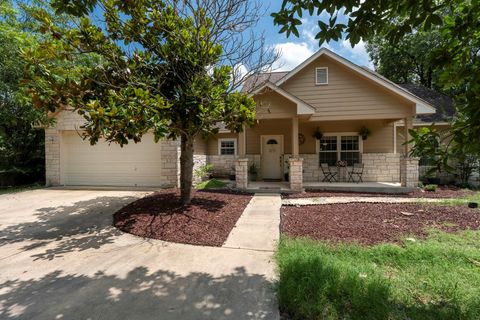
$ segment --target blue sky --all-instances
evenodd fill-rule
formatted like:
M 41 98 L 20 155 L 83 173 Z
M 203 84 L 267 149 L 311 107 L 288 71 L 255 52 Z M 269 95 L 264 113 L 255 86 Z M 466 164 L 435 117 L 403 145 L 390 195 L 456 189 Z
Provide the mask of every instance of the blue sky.
M 314 38 L 319 29 L 317 24 L 318 16 L 309 17 L 308 14 L 303 16 L 303 23 L 299 29 L 300 37 L 291 36 L 287 39 L 286 34 L 279 34 L 280 26 L 273 26 L 273 18 L 268 14 L 279 10 L 282 1 L 276 0 L 265 0 L 269 12 L 265 16 L 259 23 L 257 27 L 259 31 L 265 31 L 267 38 L 267 44 L 272 47 L 281 52 L 281 57 L 275 67 L 278 71 L 285 70 L 290 70 L 302 62 L 315 52 L 320 48 L 318 42 Z M 353 48 L 351 46 L 349 42 L 341 40 L 337 42 L 332 42 L 322 45 L 351 61 L 361 66 L 373 67 L 365 48 L 365 43 L 362 41 Z M 327 18 L 326 13 L 325 16 L 319 18 Z M 341 20 L 341 15 L 338 19 Z

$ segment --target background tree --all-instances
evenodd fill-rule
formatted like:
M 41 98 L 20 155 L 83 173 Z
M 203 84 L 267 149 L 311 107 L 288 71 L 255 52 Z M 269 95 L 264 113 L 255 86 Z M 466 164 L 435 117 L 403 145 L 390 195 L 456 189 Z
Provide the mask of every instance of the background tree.
M 28 14 L 21 5 L 14 6 L 13 2 L 2 0 L 0 4 L 0 171 L 4 171 L 0 178 L 0 184 L 8 185 L 9 184 L 34 182 L 42 179 L 44 172 L 44 131 L 37 126 L 47 121 L 46 115 L 32 107 L 31 102 L 21 89 L 19 83 L 23 76 L 24 62 L 19 55 L 21 50 L 37 43 L 37 38 L 32 32 L 33 25 Z
M 453 143 L 446 143 L 448 147 L 437 160 L 437 166 L 446 166 L 450 157 L 461 151 L 470 154 L 480 154 L 480 63 L 480 2 L 464 0 L 428 0 L 420 1 L 400 0 L 396 1 L 358 0 L 345 1 L 341 0 L 326 1 L 312 0 L 299 1 L 284 0 L 280 12 L 272 14 L 275 23 L 281 26 L 280 32 L 286 32 L 287 36 L 291 34 L 298 36 L 298 28 L 302 23 L 300 19 L 304 13 L 320 15 L 325 12 L 329 18 L 324 21 L 318 21 L 319 31 L 316 36 L 320 44 L 326 41 L 337 40 L 345 36 L 353 46 L 362 39 L 367 41 L 376 38 L 383 38 L 394 47 L 403 36 L 422 31 L 427 32 L 436 28 L 443 41 L 431 51 L 429 65 L 435 70 L 440 70 L 437 85 L 443 90 L 455 92 L 455 103 L 457 110 L 457 117 L 453 123 L 450 136 L 444 138 Z M 427 131 L 420 139 L 428 141 L 433 133 Z M 346 24 L 337 19 L 340 12 L 346 16 Z
M 50 112 L 69 105 L 85 117 L 84 136 L 94 145 L 100 138 L 123 145 L 132 140 L 138 143 L 146 132 L 153 131 L 156 141 L 164 137 L 181 140 L 181 199 L 184 204 L 189 203 L 191 199 L 193 160 L 193 147 L 195 139 L 218 132 L 218 124 L 223 121 L 228 129 L 239 132 L 244 124 L 254 123 L 254 100 L 236 91 L 249 74 L 269 68 L 277 56 L 264 50 L 264 36 L 251 30 L 262 13 L 258 4 L 249 0 L 133 1 L 102 0 L 73 1 L 53 1 L 52 5 L 58 14 L 69 14 L 79 17 L 79 23 L 61 28 L 51 23 L 53 17 L 44 10 L 39 10 L 35 16 L 42 22 L 42 31 L 51 36 L 37 47 L 25 53 L 24 58 L 28 61 L 27 74 L 32 74 L 27 80 L 26 86 L 37 106 Z M 70 64 L 81 55 L 93 55 L 99 57 L 98 65 L 85 67 L 72 75 L 69 70 Z M 51 61 L 65 61 L 61 67 Z
M 432 63 L 433 58 L 431 55 L 434 50 L 442 45 L 443 41 L 437 29 L 433 29 L 427 32 L 421 31 L 403 36 L 398 42 L 392 43 L 382 37 L 378 36 L 368 40 L 366 47 L 368 53 L 375 67 L 376 71 L 390 80 L 396 83 L 403 84 L 409 83 L 420 84 L 428 88 L 437 90 L 441 89 L 441 84 L 438 83 L 438 78 L 442 71 L 439 67 Z

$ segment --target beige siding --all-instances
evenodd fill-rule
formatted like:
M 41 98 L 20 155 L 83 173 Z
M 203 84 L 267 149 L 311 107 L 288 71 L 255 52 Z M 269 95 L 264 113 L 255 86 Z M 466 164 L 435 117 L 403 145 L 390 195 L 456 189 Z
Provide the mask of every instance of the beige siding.
M 280 118 L 291 117 L 297 114 L 296 113 L 297 107 L 295 103 L 287 99 L 279 94 L 275 92 L 266 92 L 255 96 L 256 106 L 256 115 L 257 119 L 268 118 Z
M 237 139 L 237 153 L 238 151 L 238 134 L 236 133 L 220 133 L 216 135 L 208 138 L 206 143 L 207 149 L 207 154 L 210 155 L 218 155 L 218 139 L 229 138 L 233 138 Z
M 365 126 L 371 130 L 371 135 L 363 143 L 363 153 L 390 153 L 394 152 L 393 141 L 393 122 L 385 120 L 365 120 L 363 121 L 338 121 L 316 122 L 300 122 L 299 127 L 299 133 L 302 133 L 305 137 L 305 143 L 299 146 L 300 154 L 312 154 L 316 152 L 316 141 L 313 134 L 317 127 L 325 134 L 329 133 L 350 132 L 358 132 L 362 126 Z
M 259 122 L 252 127 L 246 129 L 246 154 L 260 154 L 261 148 L 261 144 L 260 139 L 261 135 L 284 135 L 284 152 L 288 154 L 291 153 L 291 141 L 292 119 L 278 119 L 274 120 L 259 120 Z
M 316 108 L 316 113 L 311 120 L 384 119 L 398 119 L 406 116 L 414 111 L 414 104 L 388 90 L 368 79 L 358 74 L 339 63 L 326 56 L 321 56 L 282 85 L 282 88 Z M 315 67 L 328 67 L 328 85 L 315 85 Z
M 200 138 L 196 138 L 194 144 L 194 154 L 197 155 L 206 155 L 207 153 L 207 141 L 204 139 Z

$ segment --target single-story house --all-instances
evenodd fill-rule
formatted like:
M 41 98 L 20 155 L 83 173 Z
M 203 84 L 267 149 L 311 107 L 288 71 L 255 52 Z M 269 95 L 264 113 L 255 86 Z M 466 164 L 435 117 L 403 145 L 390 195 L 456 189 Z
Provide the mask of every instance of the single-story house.
M 435 106 L 410 90 L 394 83 L 366 68 L 361 67 L 326 49 L 324 47 L 290 72 L 276 72 L 257 75 L 250 78 L 243 89 L 251 93 L 256 103 L 256 123 L 237 134 L 222 128 L 216 136 L 205 140 L 199 139 L 195 144 L 195 165 L 212 164 L 216 173 L 228 174 L 235 171 L 237 187 L 248 188 L 248 169 L 252 162 L 256 164 L 259 180 L 276 181 L 288 180 L 292 189 L 301 190 L 304 182 L 321 181 L 323 176 L 319 163 L 327 163 L 332 167 L 340 160 L 345 160 L 349 167 L 358 162 L 364 164 L 363 180 L 375 182 L 398 182 L 407 187 L 415 187 L 418 183 L 418 160 L 408 157 L 409 146 L 402 144 L 409 136 L 408 129 L 414 128 L 414 119 L 436 113 Z M 103 142 L 93 146 L 79 137 L 77 131 L 83 122 L 81 117 L 69 110 L 63 110 L 56 115 L 56 125 L 46 129 L 46 180 L 48 185 L 159 186 L 178 186 L 179 170 L 179 141 L 161 141 L 156 145 L 151 137 L 146 137 L 138 144 L 131 143 L 123 148 Z M 371 132 L 364 140 L 359 132 L 364 126 Z M 317 140 L 319 131 L 323 136 Z

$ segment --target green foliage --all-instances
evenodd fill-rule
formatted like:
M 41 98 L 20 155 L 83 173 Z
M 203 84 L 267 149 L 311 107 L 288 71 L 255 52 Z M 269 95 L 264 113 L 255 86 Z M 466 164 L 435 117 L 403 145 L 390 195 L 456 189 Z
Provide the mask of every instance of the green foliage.
M 12 1 L 0 1 L 0 8 L 0 170 L 5 171 L 1 174 L 0 183 L 14 184 L 18 182 L 38 181 L 42 179 L 44 172 L 44 137 L 43 130 L 37 127 L 48 122 L 48 119 L 44 113 L 33 108 L 31 101 L 20 88 L 19 83 L 23 76 L 25 63 L 19 56 L 20 50 L 36 45 L 38 38 L 32 31 L 34 24 L 30 21 L 28 13 L 20 5 L 14 6 Z
M 138 143 L 146 132 L 153 132 L 156 141 L 164 137 L 181 140 L 181 183 L 182 199 L 185 203 L 190 201 L 193 161 L 193 141 L 198 137 L 211 135 L 218 132 L 218 123 L 223 121 L 228 129 L 239 132 L 245 124 L 253 124 L 255 116 L 253 99 L 244 94 L 231 91 L 230 82 L 232 74 L 232 68 L 224 64 L 223 48 L 218 41 L 232 30 L 219 29 L 218 25 L 214 24 L 211 12 L 185 1 L 183 6 L 175 2 L 151 1 L 85 0 L 67 1 L 52 1 L 56 12 L 74 15 L 77 23 L 60 26 L 53 24 L 53 16 L 48 10 L 36 10 L 35 17 L 41 24 L 44 40 L 40 45 L 24 51 L 23 57 L 27 62 L 27 74 L 25 85 L 36 107 L 48 111 L 53 111 L 68 106 L 72 107 L 86 119 L 86 125 L 82 128 L 85 136 L 94 145 L 100 138 L 123 145 L 132 140 Z M 95 20 L 92 12 L 95 7 L 101 8 L 104 23 Z M 231 12 L 237 12 L 241 6 L 233 6 Z M 89 63 L 78 64 L 81 60 Z M 220 14 L 229 14 L 227 10 Z
M 295 319 L 436 319 L 478 319 L 480 315 L 480 296 L 478 264 L 480 260 L 480 231 L 468 231 L 457 234 L 448 234 L 433 230 L 428 239 L 424 241 L 406 242 L 401 246 L 386 244 L 369 247 L 346 244 L 334 245 L 308 240 L 282 238 L 276 254 L 279 276 L 277 288 L 280 309 Z
M 423 191 L 435 192 L 438 186 L 435 184 L 429 184 L 425 185 L 423 189 L 425 190 Z
M 195 174 L 198 178 L 203 180 L 203 179 L 207 178 L 213 173 L 214 167 L 212 164 L 201 165 L 198 169 L 195 170 Z
M 466 206 L 469 202 L 473 202 L 480 203 L 480 192 L 477 192 L 472 195 L 466 196 L 462 198 L 450 199 L 442 199 L 441 201 L 433 203 L 431 204 L 440 205 L 445 205 L 462 206 Z
M 255 163 L 253 163 L 249 166 L 248 173 L 252 175 L 257 175 L 258 173 L 258 169 Z
M 210 180 L 204 181 L 196 185 L 196 188 L 201 190 L 202 189 L 220 189 L 225 188 L 226 184 L 225 182 L 216 179 L 212 179 Z
M 359 131 L 359 135 L 362 136 L 363 139 L 365 139 L 371 134 L 371 130 L 364 126 L 362 126 Z

